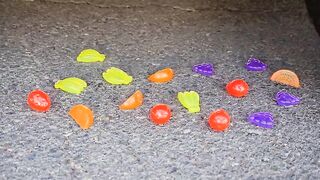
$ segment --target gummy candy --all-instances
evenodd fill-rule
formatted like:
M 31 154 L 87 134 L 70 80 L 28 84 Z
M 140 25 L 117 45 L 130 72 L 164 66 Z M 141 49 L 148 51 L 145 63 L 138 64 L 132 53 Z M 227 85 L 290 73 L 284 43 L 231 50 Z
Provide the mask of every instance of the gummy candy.
M 154 106 L 153 106 L 150 111 L 149 117 L 152 122 L 158 125 L 162 125 L 167 123 L 170 120 L 171 116 L 171 110 L 169 106 L 165 104 L 158 104 Z
M 183 106 L 190 112 L 193 113 L 199 112 L 200 110 L 200 98 L 198 93 L 194 91 L 186 91 L 184 92 L 179 92 L 178 95 L 178 99 L 182 105 Z
M 138 90 L 133 94 L 123 103 L 119 106 L 119 109 L 124 110 L 131 110 L 136 108 L 142 105 L 143 104 L 143 100 L 144 98 L 143 93 L 139 90 Z
M 62 80 L 57 81 L 54 86 L 56 89 L 60 89 L 66 92 L 79 95 L 87 86 L 87 84 L 84 80 L 74 77 L 70 77 Z
M 226 85 L 226 89 L 228 93 L 232 96 L 237 97 L 243 97 L 247 95 L 249 90 L 249 86 L 244 80 L 240 79 L 235 79 L 237 80 L 234 80 L 230 82 Z
M 274 124 L 274 122 L 272 114 L 268 112 L 258 112 L 254 113 L 250 115 L 249 114 L 248 121 L 254 125 L 264 128 L 273 128 Z
M 280 91 L 276 94 L 276 99 L 277 103 L 279 106 L 283 106 L 287 107 L 296 105 L 300 103 L 300 99 L 297 97 L 289 93 L 284 90 Z
M 94 116 L 92 110 L 85 106 L 86 105 L 79 104 L 74 106 L 70 109 L 69 114 L 76 122 L 80 127 L 80 128 L 84 129 L 88 129 L 89 128 L 93 125 L 94 121 Z
M 78 56 L 77 59 L 78 62 L 87 62 L 85 63 L 92 62 L 102 62 L 104 61 L 106 56 L 93 49 L 87 49 L 83 50 Z
M 157 83 L 164 83 L 168 82 L 172 80 L 174 76 L 174 72 L 173 69 L 169 68 L 165 68 L 165 69 L 160 70 L 149 76 L 148 79 L 149 81 Z
M 110 67 L 112 68 L 107 69 L 102 75 L 105 80 L 111 84 L 116 85 L 127 85 L 131 83 L 133 79 L 131 75 L 130 77 L 127 73 L 120 69 L 115 67 Z
M 195 72 L 205 76 L 212 76 L 214 72 L 213 69 L 213 65 L 209 63 L 204 63 L 202 64 L 194 65 L 192 69 Z
M 249 71 L 265 71 L 267 69 L 267 65 L 259 60 L 260 59 L 253 58 L 249 58 L 248 62 L 246 63 L 245 68 Z
M 27 103 L 31 109 L 40 112 L 44 112 L 49 110 L 51 105 L 51 103 L 50 98 L 48 94 L 41 90 L 37 89 L 38 90 L 34 90 L 29 93 L 27 99 Z
M 228 113 L 228 112 L 223 109 L 218 109 L 210 114 L 208 123 L 212 130 L 213 129 L 215 131 L 223 131 L 227 129 L 229 127 L 230 123 L 230 119 L 231 119 L 229 114 Z
M 281 69 L 283 70 L 279 70 L 272 74 L 271 79 L 270 77 L 271 81 L 273 81 L 282 84 L 288 85 L 296 88 L 300 88 L 300 84 L 298 76 L 293 72 L 289 70 Z

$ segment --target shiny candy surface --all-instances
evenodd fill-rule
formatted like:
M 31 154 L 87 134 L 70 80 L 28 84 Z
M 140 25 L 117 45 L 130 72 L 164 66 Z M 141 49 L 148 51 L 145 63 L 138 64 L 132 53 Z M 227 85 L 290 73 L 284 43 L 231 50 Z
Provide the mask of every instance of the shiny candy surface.
M 148 80 L 155 83 L 165 83 L 171 81 L 174 77 L 174 73 L 173 69 L 169 68 L 165 68 L 165 69 L 160 70 L 156 72 L 148 77 Z
M 249 59 L 246 64 L 245 67 L 248 71 L 265 71 L 267 69 L 267 65 L 258 59 L 254 58 L 249 58 Z
M 40 112 L 44 112 L 49 110 L 51 105 L 51 103 L 50 98 L 48 94 L 41 90 L 37 89 L 38 90 L 34 90 L 29 93 L 27 99 L 27 103 L 31 109 Z
M 186 91 L 184 92 L 179 92 L 178 95 L 178 99 L 182 106 L 186 108 L 189 112 L 194 113 L 201 111 L 200 110 L 200 97 L 198 93 L 194 91 Z
M 212 76 L 214 73 L 213 65 L 209 63 L 204 63 L 202 64 L 194 65 L 192 69 L 195 72 L 205 76 Z
M 69 110 L 69 114 L 80 127 L 80 128 L 84 129 L 88 129 L 89 128 L 93 125 L 94 121 L 94 115 L 91 109 L 84 105 L 80 104 L 74 106 Z
M 212 130 L 217 131 L 222 131 L 226 130 L 229 126 L 230 124 L 231 118 L 227 111 L 226 111 L 223 109 L 218 109 L 210 114 L 208 123 Z
M 110 67 L 112 68 L 107 69 L 102 75 L 105 80 L 109 83 L 115 85 L 126 85 L 130 84 L 133 80 L 133 77 L 128 75 L 127 73 L 120 69 L 115 67 Z
M 158 125 L 163 125 L 165 124 L 170 120 L 171 116 L 171 110 L 169 106 L 165 104 L 156 104 L 158 105 L 153 106 L 150 111 L 149 117 L 152 122 Z
M 143 104 L 144 97 L 143 93 L 139 90 L 138 90 L 133 94 L 124 102 L 119 106 L 119 109 L 124 110 L 131 110 L 135 109 L 139 107 Z
M 70 77 L 62 80 L 57 81 L 54 86 L 57 89 L 61 89 L 62 91 L 74 94 L 79 94 L 87 87 L 87 83 L 83 80 L 79 78 L 74 77 Z
M 237 79 L 235 80 L 234 80 L 230 82 L 226 85 L 226 91 L 227 91 L 229 95 L 236 97 L 243 97 L 247 95 L 249 91 L 249 85 L 246 83 L 247 82 L 241 79 Z
M 106 56 L 93 49 L 86 49 L 84 50 L 78 55 L 77 60 L 79 62 L 83 62 L 87 63 L 92 62 L 103 62 L 105 60 Z
M 251 124 L 264 128 L 272 128 L 274 127 L 274 123 L 273 116 L 271 113 L 267 112 L 255 112 L 257 113 L 250 114 L 248 118 L 248 120 Z
M 276 101 L 279 106 L 283 106 L 288 107 L 292 106 L 297 105 L 300 103 L 300 99 L 297 97 L 284 90 L 277 92 L 275 99 L 276 97 Z

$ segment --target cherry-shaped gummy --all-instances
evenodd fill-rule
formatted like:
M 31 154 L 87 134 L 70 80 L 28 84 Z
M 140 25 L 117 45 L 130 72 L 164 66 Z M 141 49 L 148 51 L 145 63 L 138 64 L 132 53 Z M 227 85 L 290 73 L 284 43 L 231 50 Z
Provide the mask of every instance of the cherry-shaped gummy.
M 231 96 L 238 97 L 243 97 L 247 95 L 249 91 L 249 85 L 246 83 L 247 82 L 241 79 L 237 79 L 235 80 L 234 80 L 230 82 L 226 85 L 226 89 L 229 95 L 230 94 Z
M 31 91 L 28 95 L 27 99 L 27 103 L 31 109 L 40 112 L 44 112 L 49 110 L 51 105 L 51 103 L 50 98 L 48 94 L 41 90 L 37 89 L 38 90 Z
M 230 119 L 231 119 L 229 114 L 228 113 L 228 112 L 223 109 L 218 109 L 210 114 L 208 123 L 212 130 L 217 131 L 223 131 L 229 127 L 230 123 Z
M 169 106 L 164 104 L 158 104 L 154 106 L 153 106 L 150 111 L 149 117 L 151 120 L 153 122 L 158 125 L 162 125 L 166 123 L 170 120 L 171 116 L 171 110 Z

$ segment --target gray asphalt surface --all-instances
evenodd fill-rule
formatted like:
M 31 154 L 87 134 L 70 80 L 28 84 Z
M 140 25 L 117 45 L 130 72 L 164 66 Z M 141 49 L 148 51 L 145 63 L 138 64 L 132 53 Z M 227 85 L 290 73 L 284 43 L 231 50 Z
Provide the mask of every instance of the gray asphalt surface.
M 320 123 L 319 119 L 320 83 L 320 39 L 309 20 L 303 1 L 233 1 L 229 0 L 197 1 L 186 0 L 160 1 L 65 1 L 58 2 L 38 1 L 17 1 L 1 0 L 0 5 L 0 100 L 1 104 L 0 139 L 0 179 L 191 179 L 318 179 L 320 175 Z M 78 102 L 91 107 L 95 114 L 95 124 L 89 131 L 82 131 L 66 112 Z M 37 113 L 30 110 L 26 104 L 26 94 L 37 87 L 49 93 L 53 102 L 51 110 L 46 113 Z M 218 108 L 223 108 L 229 111 L 232 117 L 231 129 L 224 133 L 211 132 L 206 123 L 209 113 Z M 88 81 L 89 87 L 79 96 L 64 93 L 53 88 L 55 81 L 72 75 Z M 271 73 L 281 68 L 287 68 L 295 71 L 301 77 L 302 89 L 295 89 L 269 82 Z M 106 83 L 100 75 L 110 66 L 119 67 L 135 77 L 134 82 L 128 86 L 113 86 Z M 153 125 L 147 118 L 149 108 L 158 103 L 168 103 L 174 112 L 169 124 L 163 127 Z M 177 92 L 186 90 L 197 90 L 201 97 L 201 113 L 189 114 L 176 100 Z M 224 90 L 225 83 L 236 78 L 243 78 L 252 86 L 249 95 L 241 100 L 228 96 Z M 267 130 L 253 126 L 246 121 L 248 114 L 257 111 L 271 111 L 276 119 L 275 129 Z M 109 56 L 104 63 L 82 64 L 75 62 L 76 55 L 85 48 L 94 48 Z M 145 104 L 137 110 L 124 112 L 116 107 L 137 89 L 141 89 L 145 94 Z M 177 75 L 171 83 L 160 85 L 151 84 L 145 79 L 149 74 L 164 67 L 172 67 Z M 274 94 L 284 88 L 303 99 L 299 106 L 288 108 L 275 106 Z M 270 66 L 265 73 L 248 72 L 242 67 L 250 56 L 260 58 Z M 213 62 L 217 74 L 211 78 L 199 76 L 191 72 L 192 65 L 204 62 Z

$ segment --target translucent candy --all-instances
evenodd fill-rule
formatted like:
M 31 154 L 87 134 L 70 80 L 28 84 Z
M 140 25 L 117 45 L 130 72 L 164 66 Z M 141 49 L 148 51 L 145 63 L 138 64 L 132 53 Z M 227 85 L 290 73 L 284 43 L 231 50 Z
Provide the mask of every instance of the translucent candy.
M 89 128 L 93 125 L 94 121 L 94 116 L 92 110 L 84 105 L 80 104 L 74 106 L 70 109 L 69 114 L 76 122 L 80 127 L 80 128 L 84 129 L 88 129 Z
M 171 116 L 171 110 L 169 106 L 165 104 L 158 104 L 154 106 L 153 106 L 150 111 L 149 116 L 150 120 L 154 123 L 158 125 L 163 125 L 167 123 L 170 120 Z
M 86 49 L 84 50 L 78 55 L 77 60 L 79 62 L 87 62 L 85 63 L 94 62 L 103 62 L 105 60 L 106 56 L 93 49 Z
M 227 111 L 226 111 L 223 109 L 219 109 L 211 113 L 209 119 L 208 123 L 212 130 L 217 131 L 223 131 L 227 129 L 229 127 L 231 118 Z
M 249 114 L 248 121 L 254 125 L 264 128 L 273 128 L 274 124 L 274 122 L 272 114 L 268 112 L 258 112 L 254 113 L 250 115 Z
M 107 69 L 102 75 L 105 80 L 111 84 L 116 85 L 126 85 L 130 84 L 133 80 L 132 76 L 129 76 L 127 73 L 120 69 L 115 67 L 110 67 L 112 68 Z
M 272 74 L 272 75 L 270 79 L 275 82 L 282 84 L 288 85 L 296 88 L 300 88 L 300 82 L 298 76 L 292 71 L 284 69 L 280 70 L 279 70 Z
M 194 91 L 187 91 L 185 92 L 179 92 L 178 95 L 178 99 L 182 105 L 183 106 L 190 112 L 193 113 L 199 112 L 200 110 L 200 98 L 198 93 Z
M 209 63 L 204 63 L 202 64 L 194 65 L 192 69 L 195 72 L 205 76 L 212 76 L 214 74 L 213 65 Z
M 87 83 L 83 80 L 75 77 L 71 77 L 61 80 L 57 81 L 54 86 L 56 89 L 60 89 L 66 92 L 74 94 L 79 94 L 87 87 Z
M 246 63 L 245 68 L 249 71 L 265 71 L 267 69 L 267 65 L 259 60 L 260 59 L 253 58 L 249 58 L 248 62 Z
M 276 101 L 279 106 L 283 106 L 288 107 L 296 105 L 300 103 L 300 99 L 297 97 L 289 93 L 284 90 L 280 91 L 276 94 Z
M 27 99 L 27 103 L 31 109 L 40 112 L 45 112 L 49 110 L 51 105 L 51 103 L 49 95 L 43 91 L 38 89 L 39 90 L 34 90 L 29 93 Z
M 133 94 L 124 102 L 119 106 L 119 109 L 124 110 L 130 110 L 135 109 L 143 104 L 144 97 L 142 92 L 139 90 L 138 90 Z
M 230 82 L 226 85 L 226 89 L 229 95 L 230 94 L 232 96 L 236 97 L 240 98 L 238 97 L 243 97 L 247 95 L 249 91 L 249 85 L 246 83 L 247 82 L 241 79 L 237 79 L 235 80 L 234 80 Z
M 156 72 L 148 77 L 148 80 L 155 83 L 165 83 L 171 81 L 174 77 L 174 71 L 170 68 L 166 68 L 161 70 L 160 70 Z

